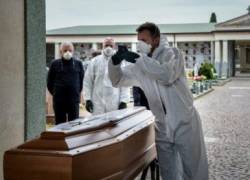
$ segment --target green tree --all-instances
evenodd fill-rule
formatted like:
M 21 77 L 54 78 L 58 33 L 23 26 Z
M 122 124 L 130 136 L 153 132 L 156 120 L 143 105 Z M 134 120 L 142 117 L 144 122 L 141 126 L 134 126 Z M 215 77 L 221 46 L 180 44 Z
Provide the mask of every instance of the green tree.
M 217 23 L 217 18 L 215 13 L 213 12 L 211 15 L 210 19 L 210 23 Z

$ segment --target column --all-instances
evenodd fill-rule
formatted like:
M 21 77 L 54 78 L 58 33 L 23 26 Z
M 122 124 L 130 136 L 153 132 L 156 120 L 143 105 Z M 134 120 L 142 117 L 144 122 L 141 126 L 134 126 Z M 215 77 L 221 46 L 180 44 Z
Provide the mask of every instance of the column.
M 59 43 L 55 43 L 55 57 L 53 58 L 58 59 L 60 58 L 60 44 Z
M 174 41 L 173 47 L 179 48 L 178 47 L 178 42 L 176 41 Z
M 215 64 L 216 72 L 219 78 L 220 76 L 221 78 L 221 42 L 219 41 L 215 41 Z
M 132 42 L 131 45 L 131 49 L 133 52 L 137 52 L 137 49 L 136 42 Z
M 3 179 L 2 172 L 3 168 L 2 165 L 4 152 L 10 148 L 15 147 L 23 143 L 24 141 L 35 137 L 45 130 L 45 101 L 46 79 L 46 61 L 45 18 L 45 1 L 21 0 L 0 1 L 0 22 L 1 26 L 0 41 L 0 77 L 1 75 L 0 82 L 1 85 L 0 92 L 1 111 L 0 116 L 0 179 Z M 13 16 L 13 9 L 15 14 Z
M 26 38 L 26 47 L 25 56 L 26 60 L 25 67 L 26 72 L 25 79 L 26 77 L 25 86 L 25 123 L 25 140 L 31 139 L 35 137 L 45 130 L 45 101 L 46 79 L 46 65 L 45 61 L 46 57 L 46 50 L 44 45 L 46 41 L 45 21 L 45 2 L 41 1 L 25 0 L 25 18 L 26 32 L 25 30 Z
M 223 78 L 227 78 L 228 76 L 228 57 L 229 59 L 228 54 L 228 41 L 226 40 L 223 41 L 223 47 L 222 45 L 223 49 L 222 64 L 222 76 Z
M 98 50 L 98 46 L 97 43 L 92 43 L 92 48 L 94 51 Z
M 0 100 L 1 104 L 0 109 L 1 113 L 0 114 L 0 179 L 3 180 L 3 156 L 5 151 L 12 147 L 19 145 L 24 142 L 25 138 L 24 137 L 25 129 L 24 131 L 25 123 L 25 106 L 24 108 L 25 100 L 25 68 L 24 70 L 25 62 L 24 43 L 25 39 L 24 28 L 24 2 L 21 0 L 19 1 L 0 1 L 0 20 L 1 24 L 0 43 L 0 77 L 1 75 L 0 82 L 1 86 L 0 91 Z M 41 61 L 45 61 L 45 59 Z
M 215 64 L 215 48 L 214 41 L 211 41 L 210 44 L 210 48 L 211 52 L 210 56 L 211 54 L 211 62 L 214 66 Z

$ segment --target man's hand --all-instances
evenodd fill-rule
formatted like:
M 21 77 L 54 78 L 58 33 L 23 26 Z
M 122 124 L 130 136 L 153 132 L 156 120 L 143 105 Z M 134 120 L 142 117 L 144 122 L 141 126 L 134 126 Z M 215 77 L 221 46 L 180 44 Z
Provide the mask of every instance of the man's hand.
M 121 63 L 123 59 L 122 60 L 121 56 L 117 53 L 115 54 L 111 57 L 113 65 L 117 65 Z
M 87 100 L 86 103 L 86 110 L 91 113 L 93 113 L 93 104 L 91 100 Z
M 123 109 L 127 108 L 127 104 L 123 102 L 122 101 L 119 105 L 118 109 L 121 110 L 119 109 Z
M 120 45 L 118 46 L 118 50 L 111 58 L 114 65 L 117 65 L 121 63 L 123 59 L 122 54 L 128 52 L 128 50 L 126 46 Z
M 126 52 L 121 55 L 121 58 L 126 60 L 127 61 L 131 63 L 135 63 L 137 58 L 141 57 L 140 56 L 139 54 L 129 51 Z
M 131 63 L 135 63 L 136 61 L 135 59 L 139 58 L 140 56 L 136 53 L 129 51 L 128 50 L 126 46 L 124 46 L 120 45 L 119 47 L 118 45 L 118 50 L 117 55 L 118 55 L 120 59 L 125 60 Z
M 123 59 L 124 60 L 125 60 L 131 63 L 135 63 L 137 58 L 141 57 L 140 56 L 139 54 L 129 51 L 124 52 L 124 50 L 122 53 L 118 51 L 115 55 L 112 56 L 112 61 L 114 65 L 117 65 L 121 63 Z

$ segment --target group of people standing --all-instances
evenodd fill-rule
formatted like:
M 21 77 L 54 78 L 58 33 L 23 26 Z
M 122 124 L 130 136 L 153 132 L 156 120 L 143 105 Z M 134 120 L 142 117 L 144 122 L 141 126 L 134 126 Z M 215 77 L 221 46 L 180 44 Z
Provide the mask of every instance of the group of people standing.
M 121 48 L 115 51 L 115 41 L 111 38 L 106 38 L 103 43 L 103 47 L 102 54 L 92 59 L 85 73 L 81 61 L 74 59 L 73 56 L 74 46 L 70 43 L 62 43 L 60 48 L 61 54 L 61 58 L 52 62 L 48 74 L 47 86 L 49 91 L 53 96 L 54 109 L 56 122 L 57 124 L 75 119 L 79 117 L 79 106 L 81 91 L 84 90 L 84 97 L 87 111 L 95 114 L 99 114 L 119 109 L 126 108 L 129 100 L 129 88 L 133 86 L 135 105 L 142 105 L 151 110 L 155 117 L 156 145 L 161 174 L 163 180 L 208 180 L 208 169 L 206 152 L 200 117 L 193 104 L 193 98 L 188 86 L 184 68 L 184 61 L 180 49 L 169 47 L 166 37 L 160 34 L 158 26 L 153 23 L 144 23 L 137 28 L 137 48 L 138 52 L 132 52 L 125 48 Z
M 47 85 L 49 91 L 53 97 L 53 107 L 55 115 L 55 122 L 58 124 L 76 119 L 79 117 L 79 105 L 81 97 L 81 93 L 83 90 L 86 110 L 95 115 L 104 113 L 120 109 L 126 108 L 130 98 L 130 89 L 122 87 L 118 88 L 113 87 L 108 74 L 108 62 L 115 53 L 115 41 L 109 37 L 103 41 L 103 49 L 101 55 L 94 57 L 88 65 L 85 72 L 81 61 L 76 59 L 73 57 L 74 47 L 72 43 L 66 42 L 61 44 L 60 49 L 61 58 L 52 61 L 48 72 Z

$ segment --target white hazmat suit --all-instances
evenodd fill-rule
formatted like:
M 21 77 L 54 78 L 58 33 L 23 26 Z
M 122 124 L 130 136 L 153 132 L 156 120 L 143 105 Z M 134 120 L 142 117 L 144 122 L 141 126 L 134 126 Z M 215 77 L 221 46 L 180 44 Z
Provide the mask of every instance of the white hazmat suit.
M 180 51 L 176 48 L 170 48 L 167 41 L 168 40 L 161 36 L 160 44 L 154 51 L 151 58 L 145 54 L 141 54 L 141 57 L 137 59 L 135 64 L 131 64 L 123 68 L 121 65 L 113 65 L 112 61 L 109 61 L 109 75 L 114 87 L 138 86 L 142 88 L 148 100 L 150 108 L 156 118 L 156 144 L 161 173 L 163 180 L 174 180 L 178 179 L 191 180 L 208 180 L 208 170 L 207 157 L 204 143 L 204 139 L 202 130 L 200 117 L 193 104 L 193 98 L 188 86 L 184 69 L 184 61 Z
M 117 88 L 113 87 L 108 75 L 108 62 L 110 58 L 103 54 L 94 58 L 89 64 L 86 72 L 85 75 L 83 84 L 84 96 L 85 101 L 90 100 L 93 102 L 93 113 L 94 115 L 109 112 L 115 110 L 117 110 L 120 103 L 121 102 L 128 103 L 130 97 L 129 92 L 129 88 Z

